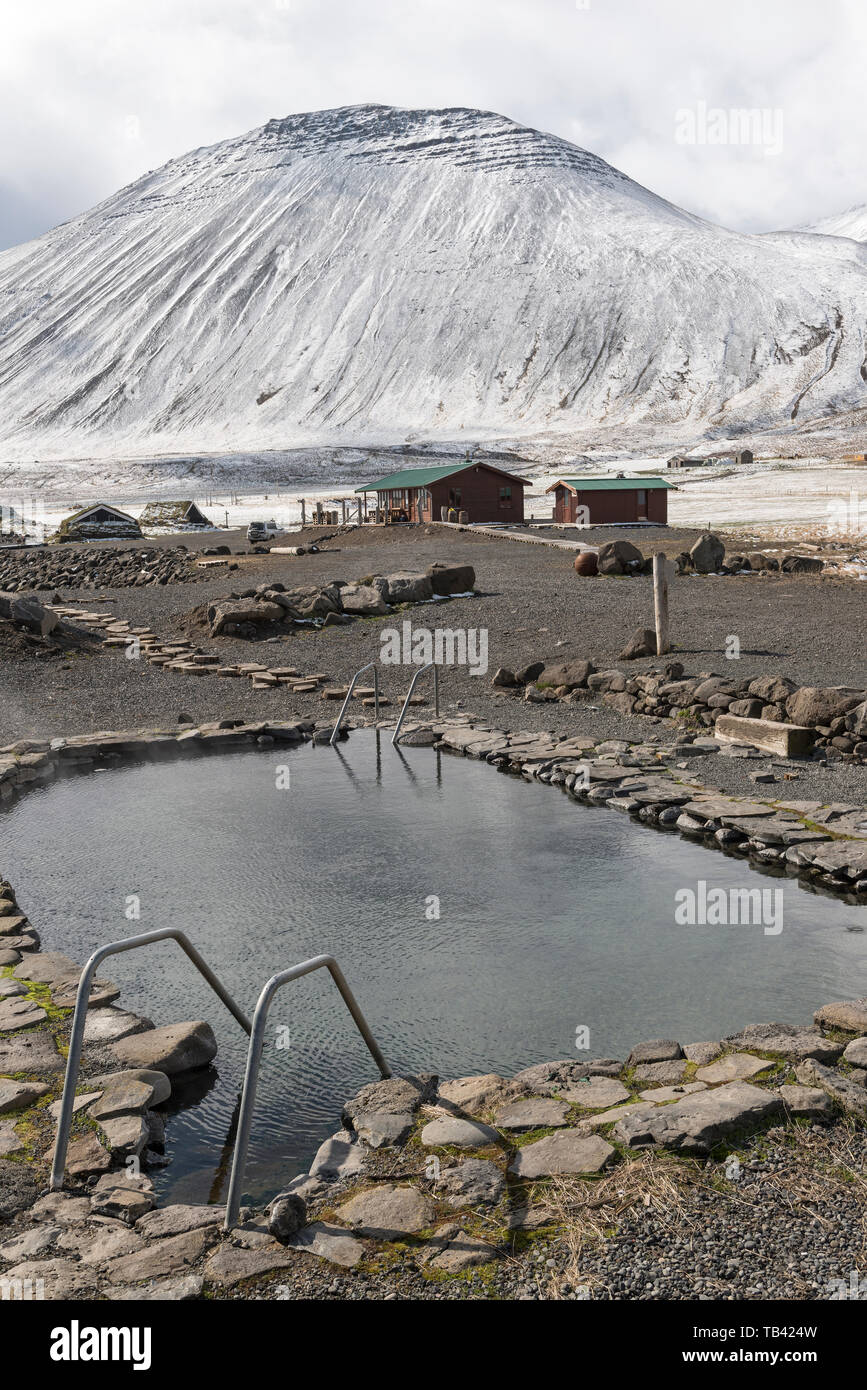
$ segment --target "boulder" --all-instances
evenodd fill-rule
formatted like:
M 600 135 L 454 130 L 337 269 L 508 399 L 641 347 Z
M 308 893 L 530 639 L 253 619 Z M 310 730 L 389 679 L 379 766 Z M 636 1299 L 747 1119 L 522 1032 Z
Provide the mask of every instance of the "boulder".
M 296 1193 L 279 1194 L 271 1203 L 269 1209 L 269 1231 L 278 1240 L 284 1243 L 297 1235 L 306 1223 L 306 1204 L 301 1196 Z
M 345 585 L 341 590 L 341 600 L 344 611 L 361 615 L 380 616 L 388 613 L 388 605 L 380 589 L 372 584 L 353 583 Z
M 574 560 L 573 567 L 577 574 L 584 577 L 590 577 L 598 575 L 598 558 L 597 553 L 593 550 L 588 549 L 581 552 Z
M 780 565 L 781 571 L 787 573 L 818 573 L 823 569 L 824 563 L 819 557 L 789 554 L 782 558 Z
M 496 687 L 507 688 L 515 688 L 518 684 L 515 675 L 509 668 L 499 667 L 493 676 L 491 684 Z
M 860 739 L 867 738 L 867 699 L 848 712 L 846 716 L 846 727 L 849 732 Z
M 471 565 L 436 562 L 427 569 L 426 574 L 430 580 L 434 594 L 445 596 L 473 592 L 475 584 L 475 571 Z
M 783 704 L 797 688 L 796 683 L 789 678 L 779 675 L 764 675 L 753 679 L 748 686 L 748 693 L 766 704 L 773 703 Z
M 576 659 L 569 662 L 546 665 L 538 675 L 537 680 L 539 685 L 552 688 L 563 687 L 570 691 L 579 687 L 586 686 L 588 677 L 593 673 L 595 668 L 591 662 L 581 659 Z
M 283 621 L 286 615 L 283 607 L 279 604 L 266 601 L 225 599 L 209 606 L 207 613 L 211 636 L 220 635 L 229 625 L 236 626 L 247 624 L 258 626 L 269 623 Z
M 113 1044 L 112 1051 L 119 1061 L 126 1066 L 160 1071 L 169 1076 L 208 1065 L 216 1054 L 217 1046 L 211 1027 L 203 1020 L 169 1025 L 126 1037 Z
M 657 654 L 657 644 L 655 630 L 647 628 L 636 628 L 619 655 L 619 660 L 632 660 Z
M 714 533 L 704 532 L 692 546 L 689 553 L 692 566 L 699 573 L 712 573 L 718 571 L 723 562 L 725 554 L 725 545 Z
M 452 1146 L 462 1148 L 484 1147 L 498 1142 L 499 1137 L 496 1131 L 486 1124 L 451 1116 L 443 1116 L 428 1122 L 421 1131 L 421 1143 L 427 1146 Z
M 599 574 L 608 575 L 621 575 L 639 567 L 644 564 L 644 558 L 640 550 L 627 540 L 615 540 L 604 544 L 598 549 L 597 560 Z
M 787 1084 L 780 1087 L 778 1093 L 783 1101 L 788 1114 L 795 1118 L 807 1119 L 813 1122 L 831 1122 L 835 1114 L 833 1101 L 822 1089 L 798 1084 Z
M 346 587 L 336 582 L 322 588 L 313 585 L 301 586 L 285 592 L 281 599 L 281 604 L 290 605 L 302 617 L 310 619 L 315 618 L 324 618 L 332 613 L 339 613 L 341 608 L 341 595 Z
M 814 1015 L 814 1022 L 821 1027 L 830 1028 L 861 1035 L 867 1033 L 867 997 L 853 1000 L 830 1003 L 819 1008 Z
M 541 661 L 536 661 L 528 664 L 515 672 L 515 680 L 520 685 L 525 685 L 530 682 L 537 680 L 545 668 L 545 663 Z
M 832 721 L 845 715 L 863 700 L 863 694 L 842 688 L 826 687 L 801 687 L 787 698 L 785 707 L 788 718 L 792 723 L 813 728 L 819 725 L 828 726 Z
M 662 1062 L 678 1060 L 684 1056 L 681 1046 L 676 1040 L 668 1039 L 654 1039 L 639 1044 L 634 1047 L 627 1058 L 627 1066 L 633 1066 L 644 1063 Z
M 418 603 L 429 600 L 433 594 L 432 582 L 427 575 L 407 572 L 386 575 L 386 601 L 391 604 L 399 604 Z

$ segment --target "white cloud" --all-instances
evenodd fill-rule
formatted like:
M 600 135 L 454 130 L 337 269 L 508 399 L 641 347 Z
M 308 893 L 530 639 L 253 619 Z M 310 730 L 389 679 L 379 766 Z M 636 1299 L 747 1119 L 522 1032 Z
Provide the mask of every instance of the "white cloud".
M 583 144 L 658 193 L 715 221 L 751 231 L 809 222 L 867 200 L 863 150 L 863 75 L 867 36 L 867 9 L 860 0 L 731 0 L 725 5 L 676 0 L 590 0 L 586 10 L 573 0 L 253 0 L 150 0 L 148 6 L 126 0 L 45 0 L 6 11 L 0 66 L 0 245 L 12 245 L 70 217 L 168 159 L 296 111 L 371 101 L 410 106 L 478 106 Z M 784 144 L 777 155 L 751 145 L 679 144 L 674 136 L 677 111 L 705 108 L 757 108 L 781 115 Z

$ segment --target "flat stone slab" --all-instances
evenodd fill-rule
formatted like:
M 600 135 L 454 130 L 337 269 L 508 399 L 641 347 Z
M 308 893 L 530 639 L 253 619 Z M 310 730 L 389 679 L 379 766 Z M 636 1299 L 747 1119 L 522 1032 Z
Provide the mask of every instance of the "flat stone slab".
M 539 1128 L 565 1126 L 568 1122 L 569 1106 L 564 1102 L 549 1098 L 532 1098 L 513 1102 L 497 1112 L 493 1121 L 497 1128 L 514 1132 Z
M 356 1118 L 356 1131 L 361 1141 L 371 1149 L 377 1149 L 401 1144 L 408 1138 L 413 1128 L 414 1118 L 413 1113 L 365 1112 Z
M 707 1083 L 700 1080 L 667 1087 L 658 1087 L 640 1092 L 641 1100 L 650 1101 L 657 1105 L 680 1099 L 684 1096 L 707 1089 Z
M 99 1121 L 99 1127 L 108 1148 L 113 1155 L 129 1156 L 141 1154 L 148 1140 L 149 1130 L 147 1122 L 141 1114 L 121 1114 Z
M 90 1200 L 86 1197 L 73 1197 L 63 1192 L 50 1192 L 35 1202 L 31 1208 L 31 1215 L 37 1219 L 64 1226 L 73 1223 L 89 1219 L 91 1215 Z
M 864 1086 L 812 1059 L 807 1059 L 795 1067 L 795 1074 L 799 1083 L 821 1089 L 846 1110 L 861 1118 L 867 1118 L 867 1093 Z
M 87 1016 L 84 1029 L 84 1044 L 93 1044 L 113 1042 L 130 1035 L 153 1028 L 152 1021 L 111 1006 L 90 1011 Z
M 113 1289 L 106 1291 L 106 1297 L 115 1301 L 188 1301 L 200 1298 L 204 1283 L 203 1275 L 198 1274 L 191 1274 L 177 1278 L 161 1280 L 144 1285 Z
M 528 1179 L 562 1174 L 595 1173 L 600 1171 L 614 1159 L 615 1151 L 613 1147 L 597 1135 L 588 1135 L 572 1129 L 546 1137 L 524 1147 L 514 1156 L 509 1165 L 509 1172 L 517 1178 Z
M 497 1254 L 495 1247 L 459 1228 L 455 1233 L 444 1236 L 440 1233 L 430 1246 L 437 1252 L 428 1255 L 425 1262 L 427 1268 L 450 1274 L 458 1273 L 465 1269 L 489 1262 L 495 1258 Z
M 199 1229 L 150 1243 L 134 1253 L 118 1257 L 108 1262 L 105 1267 L 106 1277 L 113 1283 L 134 1283 L 141 1280 L 157 1278 L 176 1273 L 189 1267 L 201 1256 L 212 1233 L 206 1230 Z
M 843 1052 L 843 1044 L 824 1038 L 817 1028 L 800 1028 L 785 1024 L 770 1023 L 761 1025 L 753 1025 L 725 1039 L 727 1046 L 754 1047 L 798 1060 L 812 1057 L 825 1063 L 835 1063 Z
M 663 1085 L 678 1084 L 683 1078 L 686 1059 L 639 1064 L 634 1070 L 634 1078 L 640 1082 L 653 1082 Z
M 421 1142 L 427 1146 L 452 1146 L 466 1148 L 474 1148 L 483 1147 L 499 1141 L 498 1133 L 489 1126 L 480 1122 L 449 1116 L 443 1116 L 430 1121 L 421 1131 Z
M 111 1187 L 107 1186 L 94 1193 L 91 1204 L 94 1215 L 109 1217 L 123 1222 L 131 1226 L 152 1209 L 154 1205 L 154 1199 L 151 1193 L 127 1186 Z
M 65 1067 L 65 1061 L 58 1052 L 52 1036 L 45 1031 L 0 1036 L 0 1073 L 22 1074 L 59 1071 Z
M 722 820 L 726 818 L 755 819 L 772 818 L 775 814 L 774 807 L 761 803 L 745 799 L 741 800 L 731 797 L 710 795 L 706 797 L 696 798 L 686 803 L 683 810 L 699 819 L 708 820 Z M 794 822 L 794 826 L 798 829 L 798 822 Z
M 202 1020 L 169 1025 L 128 1036 L 113 1044 L 112 1051 L 120 1062 L 131 1067 L 159 1070 L 170 1076 L 207 1065 L 217 1053 L 217 1045 L 210 1025 Z
M 496 1204 L 502 1196 L 505 1189 L 505 1177 L 501 1169 L 490 1160 L 465 1159 L 442 1173 L 436 1188 L 437 1196 L 444 1199 L 451 1207 L 458 1207 Z
M 315 1222 L 305 1228 L 289 1242 L 289 1248 L 311 1254 L 343 1267 L 351 1268 L 361 1260 L 364 1254 L 364 1246 L 341 1227 L 324 1222 Z
M 561 1093 L 568 1102 L 583 1108 L 592 1109 L 608 1108 L 628 1100 L 630 1091 L 617 1079 L 600 1077 L 577 1083 L 566 1088 Z
M 224 1286 L 231 1286 L 251 1277 L 291 1265 L 293 1258 L 279 1242 L 274 1240 L 251 1248 L 238 1247 L 225 1241 L 204 1265 L 204 1276 L 208 1281 Z
M 25 1141 L 16 1133 L 14 1121 L 0 1121 L 0 1158 L 25 1148 Z
M 655 1109 L 655 1102 L 640 1101 L 636 1103 L 620 1105 L 610 1109 L 583 1118 L 578 1121 L 576 1128 L 582 1132 L 591 1132 L 613 1123 L 625 1115 L 632 1115 L 646 1108 L 650 1110 Z
M 182 1204 L 176 1204 L 149 1211 L 136 1220 L 136 1230 L 150 1239 L 180 1234 L 188 1231 L 221 1224 L 225 1215 L 225 1208 L 220 1206 Z
M 309 1169 L 310 1176 L 331 1179 L 355 1175 L 362 1171 L 369 1149 L 365 1143 L 358 1141 L 350 1130 L 341 1130 L 325 1140 L 318 1150 Z
M 740 1080 L 713 1089 L 690 1095 L 670 1105 L 657 1106 L 633 1115 L 625 1114 L 615 1127 L 615 1138 L 631 1147 L 657 1145 L 688 1153 L 705 1154 L 728 1135 L 753 1131 L 766 1121 L 783 1113 L 783 1104 L 778 1095 Z
M 48 1092 L 50 1088 L 44 1084 L 36 1082 L 22 1082 L 0 1078 L 0 1115 L 27 1108 L 42 1096 Z
M 100 1121 L 128 1113 L 143 1111 L 152 1103 L 154 1094 L 153 1088 L 150 1084 L 131 1078 L 127 1080 L 119 1079 L 102 1092 L 100 1098 L 91 1105 L 90 1118 Z
M 111 1156 L 100 1143 L 96 1135 L 90 1133 L 74 1139 L 70 1142 L 66 1159 L 65 1170 L 72 1176 L 82 1176 L 96 1172 L 103 1172 L 108 1169 L 111 1163 Z
M 720 1040 L 709 1040 L 684 1045 L 684 1054 L 688 1061 L 701 1065 L 706 1065 L 721 1053 L 724 1047 Z
M 431 1224 L 435 1215 L 435 1204 L 424 1194 L 411 1186 L 394 1186 L 386 1184 L 354 1196 L 338 1208 L 338 1215 L 343 1222 L 363 1235 L 389 1240 L 404 1234 L 414 1234 Z
M 633 1048 L 627 1059 L 627 1066 L 634 1066 L 639 1064 L 677 1060 L 683 1056 L 682 1048 L 677 1040 L 667 1039 L 654 1039 L 639 1044 Z
M 13 1238 L 0 1245 L 0 1263 L 20 1262 L 37 1257 L 53 1245 L 61 1234 L 62 1228 L 56 1225 L 52 1226 L 40 1225 Z
M 120 1083 L 124 1084 L 132 1080 L 143 1082 L 151 1087 L 153 1092 L 152 1105 L 160 1105 L 169 1099 L 172 1093 L 171 1083 L 167 1075 L 160 1071 L 144 1068 L 132 1068 L 103 1074 L 99 1076 L 88 1078 L 86 1084 L 94 1089 L 108 1090 Z
M 11 1032 L 44 1022 L 47 1018 L 46 1010 L 30 999 L 26 998 L 10 998 L 0 1002 L 0 1032 Z
M 34 1289 L 38 1286 L 38 1281 L 43 1281 L 45 1298 L 50 1301 L 87 1299 L 95 1294 L 97 1287 L 97 1275 L 93 1268 L 70 1259 L 55 1258 L 44 1261 L 32 1260 L 26 1261 L 5 1271 L 3 1277 L 10 1281 L 29 1281 Z
M 795 1118 L 807 1119 L 816 1122 L 831 1122 L 835 1115 L 834 1105 L 830 1097 L 822 1089 L 798 1084 L 787 1084 L 779 1088 L 778 1092 L 785 1105 L 787 1112 Z
M 749 1053 L 735 1052 L 726 1055 L 705 1067 L 698 1069 L 695 1074 L 697 1079 L 711 1085 L 722 1083 L 747 1080 L 770 1067 L 774 1064 L 766 1059 L 756 1057 Z

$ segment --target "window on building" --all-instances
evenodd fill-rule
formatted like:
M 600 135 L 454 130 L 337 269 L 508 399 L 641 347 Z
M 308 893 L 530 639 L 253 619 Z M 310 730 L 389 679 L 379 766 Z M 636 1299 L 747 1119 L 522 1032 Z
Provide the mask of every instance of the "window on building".
M 511 505 L 511 486 L 505 486 L 500 488 L 499 495 L 500 505 Z

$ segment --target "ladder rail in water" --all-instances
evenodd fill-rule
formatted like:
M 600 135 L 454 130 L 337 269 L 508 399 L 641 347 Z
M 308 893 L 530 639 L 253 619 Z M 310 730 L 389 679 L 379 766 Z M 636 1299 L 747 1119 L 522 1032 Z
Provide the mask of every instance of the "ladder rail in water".
M 238 1221 L 243 1181 L 246 1164 L 268 1014 L 275 995 L 284 985 L 322 968 L 328 969 L 383 1078 L 388 1079 L 392 1074 L 343 975 L 335 958 L 330 955 L 320 955 L 274 975 L 262 989 L 254 1013 L 247 1058 L 223 1230 L 231 1231 Z
M 379 721 L 379 694 L 378 671 L 376 662 L 370 662 L 361 668 L 354 674 L 329 741 L 329 746 L 334 746 L 338 738 L 341 725 L 347 708 L 359 676 L 369 669 L 373 668 L 374 676 L 375 721 Z
M 81 973 L 77 992 L 50 1180 L 50 1190 L 58 1191 L 63 1189 L 65 1166 L 86 1022 L 91 990 L 96 970 L 106 958 L 164 939 L 173 939 L 178 943 L 223 1003 L 249 1036 L 253 1026 L 204 959 L 181 930 L 170 928 L 163 928 L 109 943 L 91 954 Z
M 396 745 L 398 737 L 408 709 L 410 700 L 412 696 L 417 682 L 424 673 L 432 669 L 434 674 L 434 686 L 435 716 L 439 718 L 439 686 L 438 663 L 431 661 L 422 666 L 415 674 L 411 683 L 400 714 L 392 739 L 392 746 Z

